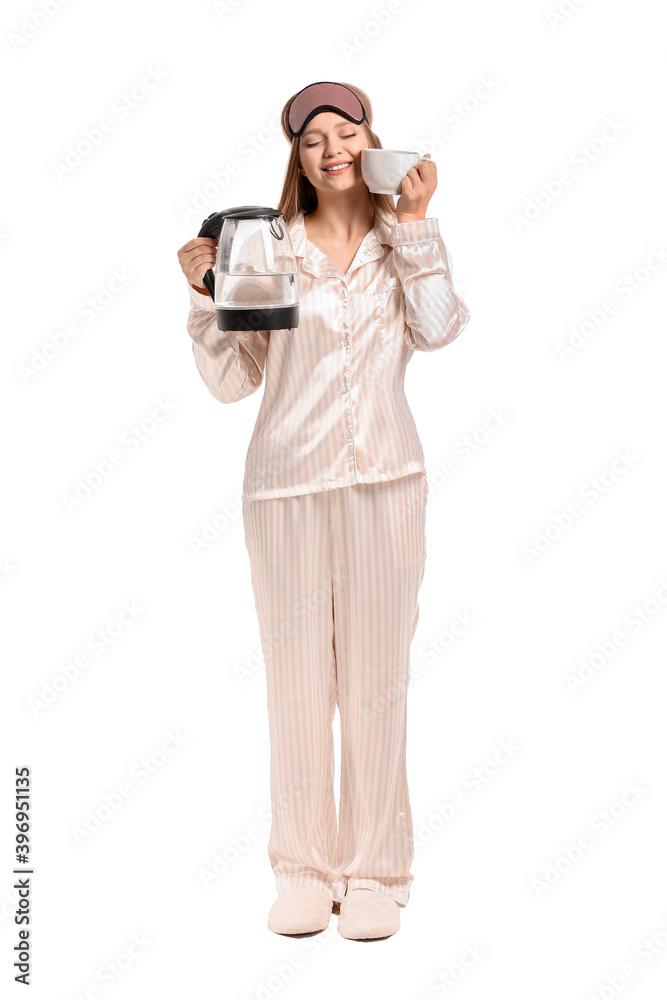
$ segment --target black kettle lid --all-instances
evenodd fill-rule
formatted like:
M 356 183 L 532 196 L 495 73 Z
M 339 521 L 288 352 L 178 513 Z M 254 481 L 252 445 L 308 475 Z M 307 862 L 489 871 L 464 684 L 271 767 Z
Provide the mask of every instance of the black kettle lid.
M 212 237 L 217 240 L 220 235 L 220 230 L 225 219 L 276 219 L 281 218 L 283 213 L 276 208 L 270 208 L 265 205 L 238 205 L 234 208 L 227 208 L 220 212 L 213 212 L 205 218 L 197 235 Z
M 266 218 L 268 219 L 280 217 L 282 213 L 278 210 L 270 207 L 251 205 L 230 208 L 219 212 L 220 218 L 253 219 Z
M 225 219 L 274 219 L 283 216 L 280 211 L 271 207 L 250 205 L 229 208 L 225 210 L 211 213 L 202 224 L 198 236 L 218 239 Z

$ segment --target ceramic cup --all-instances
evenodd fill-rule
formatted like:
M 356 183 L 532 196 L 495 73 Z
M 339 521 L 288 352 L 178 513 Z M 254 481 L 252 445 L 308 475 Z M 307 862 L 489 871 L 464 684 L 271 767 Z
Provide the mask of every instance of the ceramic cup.
M 386 149 L 364 148 L 361 152 L 361 171 L 364 181 L 371 193 L 400 195 L 402 190 L 402 179 L 418 162 L 424 159 L 418 152 Z

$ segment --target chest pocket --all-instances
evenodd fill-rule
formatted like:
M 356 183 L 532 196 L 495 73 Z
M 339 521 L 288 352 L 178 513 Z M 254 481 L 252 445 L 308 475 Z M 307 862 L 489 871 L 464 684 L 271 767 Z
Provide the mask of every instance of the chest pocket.
M 378 282 L 374 290 L 375 302 L 376 328 L 380 342 L 385 342 L 403 335 L 405 322 L 404 313 L 404 301 L 402 287 L 397 276 L 393 276 Z

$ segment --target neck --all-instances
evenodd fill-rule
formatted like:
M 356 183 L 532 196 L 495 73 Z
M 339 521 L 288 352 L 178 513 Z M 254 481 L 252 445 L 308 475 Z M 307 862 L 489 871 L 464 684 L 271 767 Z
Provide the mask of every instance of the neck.
M 374 226 L 374 210 L 370 200 L 368 189 L 363 185 L 358 185 L 354 188 L 343 192 L 326 192 L 318 191 L 318 204 L 314 211 L 307 216 L 308 220 L 316 224 L 321 231 L 328 233 L 331 237 L 342 241 L 366 234 Z

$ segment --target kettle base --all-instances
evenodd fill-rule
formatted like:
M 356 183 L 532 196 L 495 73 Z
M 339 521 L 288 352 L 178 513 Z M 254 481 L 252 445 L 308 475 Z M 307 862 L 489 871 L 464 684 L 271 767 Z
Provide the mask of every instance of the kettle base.
M 230 308 L 215 308 L 218 329 L 222 331 L 231 331 L 244 332 L 248 331 L 294 329 L 298 327 L 299 313 L 299 305 L 260 309 Z

